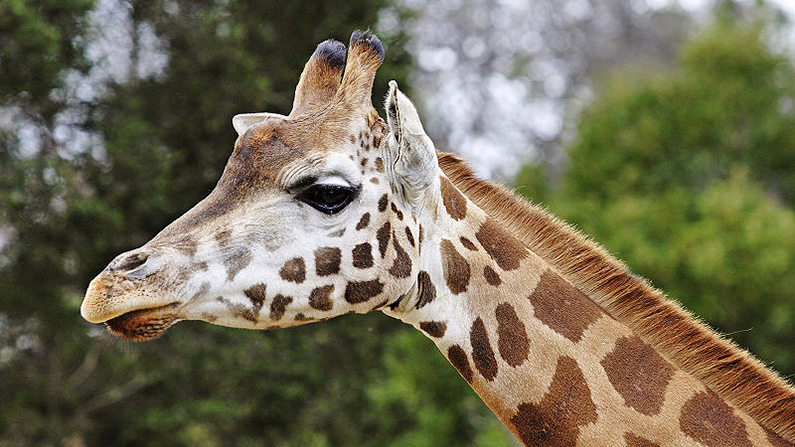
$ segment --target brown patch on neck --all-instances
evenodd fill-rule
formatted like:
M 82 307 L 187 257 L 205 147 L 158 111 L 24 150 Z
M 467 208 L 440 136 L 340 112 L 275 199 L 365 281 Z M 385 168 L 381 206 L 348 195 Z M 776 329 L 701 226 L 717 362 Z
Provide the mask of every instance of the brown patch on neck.
M 521 260 L 525 258 L 528 254 L 525 245 L 508 232 L 502 228 L 502 226 L 490 217 L 481 226 L 475 236 L 480 243 L 488 253 L 497 263 L 502 270 L 514 270 L 518 268 Z
M 618 340 L 615 347 L 601 362 L 613 387 L 622 397 L 627 405 L 641 413 L 650 416 L 658 414 L 661 410 L 665 397 L 665 391 L 675 369 L 656 351 L 636 336 L 629 338 L 622 338 Z
M 486 265 L 484 268 L 484 278 L 486 279 L 487 283 L 493 286 L 498 286 L 502 283 L 501 279 L 497 273 L 490 266 Z
M 728 405 L 714 392 L 709 391 L 698 393 L 685 403 L 680 415 L 680 428 L 689 437 L 709 447 L 722 447 L 726 446 L 741 447 L 753 447 L 745 428 L 743 421 L 736 416 L 732 408 Z
M 514 367 L 521 365 L 528 357 L 529 351 L 529 341 L 525 325 L 519 318 L 515 310 L 511 304 L 506 302 L 498 305 L 495 311 L 496 319 L 498 323 L 497 331 L 498 337 L 498 349 L 503 359 L 510 365 Z
M 439 153 L 439 164 L 445 175 L 470 199 L 558 271 L 577 288 L 588 292 L 588 296 L 612 316 L 624 324 L 679 368 L 695 376 L 725 399 L 789 442 L 795 442 L 795 389 L 751 355 L 720 336 L 642 279 L 630 273 L 626 266 L 567 224 L 501 186 L 478 179 L 470 168 L 456 155 Z
M 418 292 L 418 300 L 415 306 L 417 310 L 432 302 L 436 296 L 436 290 L 429 274 L 425 271 L 420 271 L 417 276 Z
M 533 310 L 536 318 L 555 331 L 575 343 L 580 341 L 584 332 L 589 326 L 605 314 L 598 306 L 585 295 L 552 270 L 547 270 L 542 274 L 541 278 L 534 291 L 528 298 L 533 305 Z
M 456 295 L 466 291 L 470 280 L 470 267 L 466 259 L 457 252 L 453 244 L 448 239 L 442 239 L 440 246 L 443 272 L 447 284 L 452 293 Z
M 444 206 L 451 218 L 455 220 L 461 220 L 466 217 L 467 205 L 467 200 L 450 182 L 445 176 L 440 177 L 441 194 Z
M 547 393 L 538 404 L 523 403 L 518 406 L 516 414 L 510 419 L 517 437 L 527 446 L 562 447 L 576 446 L 580 426 L 595 422 L 598 416 L 587 385 L 582 372 L 573 358 L 563 356 L 558 361 L 555 373 Z
M 393 236 L 392 238 L 393 244 L 396 254 L 393 264 L 389 270 L 389 273 L 396 278 L 405 278 L 411 275 L 412 265 L 411 258 L 400 245 L 393 231 Z
M 486 380 L 491 381 L 496 377 L 498 370 L 497 362 L 489 340 L 485 325 L 482 319 L 479 316 L 473 323 L 470 333 L 470 340 L 472 347 L 472 355 L 475 366 L 480 373 Z
M 450 362 L 467 382 L 471 383 L 473 379 L 473 373 L 466 354 L 464 350 L 458 345 L 453 345 L 448 349 L 447 356 Z
M 433 321 L 424 321 L 420 323 L 420 329 L 427 333 L 430 337 L 439 338 L 443 337 L 446 331 L 447 326 L 445 322 Z

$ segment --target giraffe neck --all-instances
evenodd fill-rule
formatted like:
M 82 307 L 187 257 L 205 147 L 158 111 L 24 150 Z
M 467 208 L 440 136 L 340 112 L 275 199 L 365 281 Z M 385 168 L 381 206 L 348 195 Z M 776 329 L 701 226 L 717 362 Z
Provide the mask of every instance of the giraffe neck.
M 566 280 L 557 271 L 456 190 L 444 176 L 439 185 L 442 199 L 419 219 L 426 236 L 421 245 L 421 267 L 414 296 L 401 302 L 399 308 L 388 312 L 423 331 L 434 343 L 497 416 L 525 445 L 566 446 L 791 446 L 727 403 L 691 375 L 679 369 Z

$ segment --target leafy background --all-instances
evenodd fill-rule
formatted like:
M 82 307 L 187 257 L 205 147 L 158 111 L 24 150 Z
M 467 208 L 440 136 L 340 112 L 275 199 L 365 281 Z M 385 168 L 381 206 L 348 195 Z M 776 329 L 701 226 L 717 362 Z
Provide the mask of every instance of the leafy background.
M 219 176 L 235 136 L 228 119 L 236 113 L 260 110 L 288 112 L 301 66 L 318 42 L 330 37 L 345 41 L 352 29 L 373 27 L 385 43 L 387 59 L 376 80 L 375 103 L 381 102 L 387 80 L 395 79 L 417 100 L 439 149 L 458 151 L 473 159 L 482 174 L 514 185 L 519 192 L 575 224 L 706 321 L 788 376 L 795 373 L 795 73 L 788 15 L 769 4 L 722 1 L 691 10 L 675 2 L 605 0 L 449 1 L 431 2 L 360 0 L 345 2 L 162 0 L 0 0 L 0 403 L 0 446 L 422 446 L 429 445 L 503 446 L 518 445 L 424 336 L 382 315 L 351 316 L 284 331 L 252 332 L 184 322 L 154 342 L 139 344 L 118 340 L 79 318 L 79 304 L 88 281 L 118 253 L 141 244 L 208 193 Z

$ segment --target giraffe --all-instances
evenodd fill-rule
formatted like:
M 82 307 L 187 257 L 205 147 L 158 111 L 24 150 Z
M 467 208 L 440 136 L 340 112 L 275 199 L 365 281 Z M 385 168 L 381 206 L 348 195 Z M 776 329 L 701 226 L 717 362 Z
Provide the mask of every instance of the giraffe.
M 727 446 L 768 447 L 795 446 L 795 389 L 749 354 L 725 340 L 573 228 L 500 186 L 478 179 L 460 157 L 437 152 L 411 102 L 391 80 L 385 106 L 387 121 L 380 118 L 370 100 L 375 74 L 384 57 L 383 45 L 373 33 L 356 31 L 347 46 L 331 39 L 320 44 L 303 69 L 290 114 L 253 113 L 234 116 L 233 125 L 240 137 L 214 191 L 143 246 L 118 256 L 89 284 L 80 312 L 88 322 L 103 323 L 116 335 L 137 341 L 155 338 L 180 320 L 201 320 L 220 325 L 256 329 L 289 327 L 349 313 L 381 311 L 424 332 L 500 419 L 526 446 Z

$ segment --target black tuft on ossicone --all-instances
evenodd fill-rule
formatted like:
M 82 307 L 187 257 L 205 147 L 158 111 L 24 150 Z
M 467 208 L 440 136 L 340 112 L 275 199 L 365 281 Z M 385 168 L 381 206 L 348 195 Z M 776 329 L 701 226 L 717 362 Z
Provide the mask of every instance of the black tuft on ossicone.
M 359 45 L 365 45 L 378 56 L 381 62 L 383 62 L 385 55 L 382 43 L 379 38 L 368 29 L 365 31 L 357 30 L 352 33 L 350 40 L 350 46 Z
M 345 45 L 341 42 L 333 39 L 328 39 L 328 40 L 321 42 L 317 47 L 314 53 L 318 59 L 324 61 L 329 65 L 336 68 L 343 68 L 346 62 L 347 52 Z

